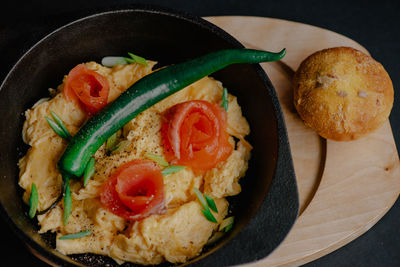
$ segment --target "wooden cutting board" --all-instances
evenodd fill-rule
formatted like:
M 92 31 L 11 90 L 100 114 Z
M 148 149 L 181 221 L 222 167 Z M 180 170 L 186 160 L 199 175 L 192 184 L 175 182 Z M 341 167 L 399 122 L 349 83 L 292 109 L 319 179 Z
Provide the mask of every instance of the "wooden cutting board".
M 316 51 L 325 48 L 339 46 L 350 46 L 367 53 L 366 49 L 351 39 L 331 31 L 316 27 L 299 23 L 276 19 L 256 17 L 227 16 L 205 18 L 220 27 L 235 37 L 247 47 L 273 51 L 278 51 L 286 46 L 288 55 L 280 62 L 264 63 L 262 66 L 270 78 L 278 94 L 285 118 L 297 180 L 300 198 L 300 213 L 297 221 L 284 242 L 269 256 L 259 261 L 245 266 L 298 266 L 323 256 L 348 243 L 368 230 L 387 212 L 397 199 L 400 191 L 400 164 L 389 121 L 385 123 L 381 128 L 364 138 L 349 142 L 337 142 L 321 138 L 314 132 L 303 124 L 292 105 L 291 77 L 304 58 Z

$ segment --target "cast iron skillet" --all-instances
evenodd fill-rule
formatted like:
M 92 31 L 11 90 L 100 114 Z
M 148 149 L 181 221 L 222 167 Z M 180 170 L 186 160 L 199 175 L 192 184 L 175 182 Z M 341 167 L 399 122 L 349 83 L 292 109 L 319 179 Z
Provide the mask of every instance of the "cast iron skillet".
M 43 39 L 27 52 L 16 64 L 5 79 L 0 88 L 0 128 L 0 161 L 2 165 L 0 172 L 0 190 L 1 214 L 21 239 L 43 259 L 53 264 L 60 265 L 82 264 L 97 265 L 108 263 L 116 265 L 110 258 L 94 255 L 74 255 L 72 259 L 55 251 L 52 246 L 54 242 L 51 235 L 41 236 L 37 233 L 36 221 L 30 220 L 27 215 L 27 206 L 21 201 L 22 191 L 18 186 L 18 159 L 26 153 L 28 147 L 22 141 L 21 130 L 24 119 L 23 112 L 34 104 L 38 99 L 48 96 L 48 88 L 57 86 L 68 71 L 79 63 L 94 60 L 99 62 L 102 57 L 108 55 L 124 55 L 131 52 L 159 62 L 159 66 L 176 63 L 220 49 L 243 47 L 237 40 L 219 28 L 195 16 L 153 7 L 141 7 L 130 10 L 114 11 L 94 15 L 79 20 L 60 28 Z M 195 266 L 224 266 L 251 262 L 263 258 L 279 245 L 291 228 L 297 216 L 298 210 L 298 197 L 296 183 L 285 125 L 277 96 L 268 77 L 259 65 L 248 65 L 243 64 L 231 66 L 212 75 L 223 83 L 232 94 L 236 95 L 251 128 L 251 133 L 248 139 L 254 147 L 246 176 L 241 180 L 242 192 L 238 196 L 230 198 L 231 210 L 236 220 L 234 228 L 227 234 L 225 238 L 213 247 L 205 248 L 203 253 L 189 263 Z

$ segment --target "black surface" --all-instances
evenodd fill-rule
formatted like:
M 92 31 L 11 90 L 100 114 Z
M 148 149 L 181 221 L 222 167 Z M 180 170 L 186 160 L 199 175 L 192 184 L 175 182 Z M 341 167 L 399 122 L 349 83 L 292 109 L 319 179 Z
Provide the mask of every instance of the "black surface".
M 395 102 L 390 118 L 397 147 L 400 141 L 400 114 L 398 85 L 400 81 L 400 27 L 399 17 L 400 5 L 399 1 L 347 1 L 343 0 L 331 1 L 292 1 L 282 0 L 278 1 L 208 0 L 172 0 L 166 1 L 154 0 L 145 2 L 158 4 L 187 11 L 200 16 L 227 15 L 241 15 L 273 17 L 301 22 L 329 29 L 350 37 L 368 49 L 374 58 L 383 64 L 391 77 L 395 88 Z M 93 8 L 102 9 L 118 6 L 127 7 L 127 3 L 137 3 L 142 1 L 83 1 L 79 4 L 70 1 L 66 2 L 48 1 L 36 1 L 29 3 L 15 1 L 11 3 L 3 2 L 0 11 L 0 50 L 3 54 L 0 75 L 1 81 L 14 62 L 33 44 L 52 30 L 76 18 L 93 12 Z M 309 264 L 309 266 L 400 266 L 400 229 L 398 225 L 400 216 L 400 201 L 397 201 L 393 208 L 368 232 L 342 248 L 324 257 Z M 7 226 L 2 223 L 3 233 L 2 237 L 3 243 L 7 243 L 8 249 L 1 251 L 2 260 L 5 264 L 46 266 L 28 253 Z
M 171 14 L 151 7 L 147 10 L 107 12 L 85 18 L 61 28 L 39 42 L 18 61 L 2 85 L 0 93 L 0 112 L 4 118 L 0 122 L 0 146 L 3 152 L 0 156 L 0 160 L 3 164 L 0 170 L 0 200 L 5 211 L 2 215 L 11 222 L 17 234 L 34 249 L 44 257 L 55 263 L 62 263 L 60 259 L 71 262 L 69 258 L 54 251 L 36 231 L 36 227 L 25 214 L 27 207 L 22 203 L 21 192 L 16 184 L 18 169 L 15 163 L 26 150 L 20 135 L 24 118 L 21 113 L 42 97 L 48 94 L 47 89 L 59 83 L 65 73 L 78 63 L 93 60 L 98 60 L 107 55 L 120 55 L 132 50 L 146 58 L 154 58 L 159 60 L 159 68 L 166 64 L 173 64 L 217 50 L 242 47 L 235 39 L 213 25 L 199 18 L 181 14 Z M 193 260 L 193 265 L 199 266 L 210 265 L 227 266 L 254 261 L 265 257 L 283 240 L 296 219 L 298 210 L 298 199 L 296 183 L 286 131 L 277 96 L 270 81 L 259 65 L 236 64 L 211 75 L 221 81 L 237 98 L 253 130 L 248 138 L 254 147 L 247 172 L 242 184 L 242 191 L 239 196 L 230 198 L 232 205 L 230 209 L 235 216 L 235 225 L 225 238 L 214 247 L 206 249 L 200 257 Z M 77 258 L 85 264 L 91 264 L 98 261 L 101 256 L 91 255 Z M 115 262 L 101 258 L 101 261 L 117 266 Z M 28 72 L 29 78 L 21 80 Z M 102 34 L 97 34 L 100 28 Z

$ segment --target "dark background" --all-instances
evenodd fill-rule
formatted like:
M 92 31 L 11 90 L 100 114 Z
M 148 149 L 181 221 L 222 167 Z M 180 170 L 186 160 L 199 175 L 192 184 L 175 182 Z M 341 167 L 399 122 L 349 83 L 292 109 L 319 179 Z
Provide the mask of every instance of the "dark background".
M 2 2 L 0 9 L 0 82 L 4 79 L 7 73 L 22 54 L 28 50 L 31 46 L 53 30 L 80 17 L 106 10 L 128 8 L 136 3 L 153 4 L 188 12 L 200 16 L 241 15 L 270 17 L 290 20 L 317 26 L 337 32 L 353 39 L 365 47 L 377 61 L 382 63 L 391 77 L 395 88 L 395 98 L 394 105 L 390 118 L 394 136 L 398 148 L 400 140 L 400 109 L 399 105 L 400 63 L 400 1 L 345 1 L 341 0 L 333 1 L 293 1 L 281 0 L 277 1 L 213 0 L 174 0 L 164 1 L 160 0 L 142 1 L 106 1 L 102 0 L 92 1 L 37 1 L 28 2 L 20 1 L 12 1 Z M 308 264 L 307 266 L 400 266 L 400 201 L 398 200 L 387 214 L 369 231 L 354 241 L 330 254 Z M 30 254 L 24 246 L 11 231 L 9 227 L 0 218 L 0 226 L 2 230 L 1 240 L 6 249 L 2 249 L 0 253 L 0 261 L 2 266 L 47 266 Z

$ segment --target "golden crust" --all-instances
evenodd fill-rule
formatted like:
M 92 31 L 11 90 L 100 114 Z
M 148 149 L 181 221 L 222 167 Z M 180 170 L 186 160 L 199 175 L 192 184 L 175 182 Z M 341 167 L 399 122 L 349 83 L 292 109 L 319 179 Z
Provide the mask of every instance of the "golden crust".
M 381 64 L 358 50 L 348 47 L 336 47 L 319 51 L 306 58 L 295 73 L 293 81 L 294 91 L 294 104 L 300 116 L 306 124 L 324 138 L 340 141 L 354 140 L 380 127 L 389 116 L 393 103 L 394 93 L 391 79 Z

